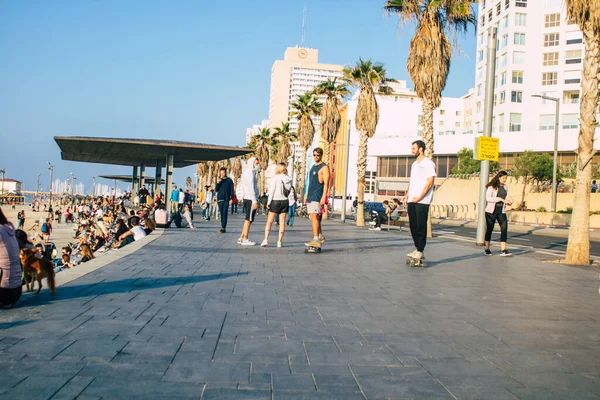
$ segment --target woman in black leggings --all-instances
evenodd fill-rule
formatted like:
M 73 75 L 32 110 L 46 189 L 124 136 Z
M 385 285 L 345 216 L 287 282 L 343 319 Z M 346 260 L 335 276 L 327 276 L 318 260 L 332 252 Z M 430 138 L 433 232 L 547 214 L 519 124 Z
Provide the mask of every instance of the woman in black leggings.
M 505 207 L 512 204 L 512 200 L 507 200 L 507 186 L 505 185 L 508 173 L 504 171 L 499 171 L 490 182 L 486 185 L 487 189 L 486 194 L 487 205 L 485 211 L 487 227 L 485 237 L 485 255 L 492 255 L 490 248 L 491 235 L 497 220 L 501 230 L 501 236 L 500 238 L 501 246 L 500 256 L 510 256 L 512 255 L 506 248 L 508 224 Z

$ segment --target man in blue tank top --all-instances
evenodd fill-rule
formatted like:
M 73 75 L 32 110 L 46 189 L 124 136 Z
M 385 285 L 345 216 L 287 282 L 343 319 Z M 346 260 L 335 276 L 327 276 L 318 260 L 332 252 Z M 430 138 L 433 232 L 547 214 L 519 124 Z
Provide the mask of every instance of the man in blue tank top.
M 330 174 L 329 167 L 322 161 L 323 151 L 321 148 L 315 148 L 313 151 L 314 164 L 309 173 L 308 188 L 306 200 L 308 213 L 309 213 L 312 225 L 313 237 L 311 241 L 305 243 L 306 246 L 320 248 L 325 239 L 322 234 L 321 227 L 321 209 L 326 204 L 329 188 Z

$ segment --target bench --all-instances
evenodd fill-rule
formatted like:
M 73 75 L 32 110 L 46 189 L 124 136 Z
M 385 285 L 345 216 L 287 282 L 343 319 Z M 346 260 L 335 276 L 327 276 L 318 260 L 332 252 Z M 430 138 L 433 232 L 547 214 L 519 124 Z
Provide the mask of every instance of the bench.
M 399 213 L 401 214 L 399 220 L 393 220 L 388 216 L 387 230 L 389 231 L 392 226 L 401 228 L 400 229 L 400 231 L 402 231 L 402 227 L 404 227 L 406 222 L 408 221 L 407 214 L 406 210 L 403 210 Z

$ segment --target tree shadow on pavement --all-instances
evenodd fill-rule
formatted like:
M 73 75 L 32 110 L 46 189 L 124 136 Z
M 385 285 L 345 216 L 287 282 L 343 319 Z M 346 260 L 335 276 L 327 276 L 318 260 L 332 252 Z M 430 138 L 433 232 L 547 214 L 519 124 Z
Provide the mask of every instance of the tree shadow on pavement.
M 40 305 L 65 300 L 75 299 L 84 297 L 111 294 L 128 293 L 134 291 L 162 288 L 200 283 L 240 276 L 248 275 L 248 272 L 236 272 L 234 273 L 226 273 L 206 275 L 200 275 L 177 277 L 151 277 L 133 278 L 111 281 L 102 281 L 95 283 L 74 285 L 68 284 L 57 288 L 57 295 L 53 296 L 48 292 L 42 291 L 42 294 L 36 296 L 31 295 L 19 303 L 18 306 L 25 306 Z

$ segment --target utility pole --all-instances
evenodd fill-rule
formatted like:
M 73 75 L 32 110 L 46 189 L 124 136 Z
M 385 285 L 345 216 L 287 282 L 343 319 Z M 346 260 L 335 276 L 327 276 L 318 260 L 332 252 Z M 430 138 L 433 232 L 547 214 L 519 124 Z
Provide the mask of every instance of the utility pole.
M 96 178 L 94 175 L 93 179 L 92 190 L 92 197 L 95 197 L 96 195 L 95 191 L 96 185 Z
M 494 87 L 496 52 L 496 48 L 497 28 L 493 27 L 488 30 L 487 59 L 487 63 L 486 68 L 487 70 L 485 100 L 484 105 L 484 127 L 483 136 L 492 137 L 492 128 Z M 477 230 L 476 241 L 477 245 L 484 245 L 485 241 L 485 232 L 486 228 L 485 213 L 486 200 L 485 198 L 486 188 L 489 178 L 489 160 L 482 160 L 480 171 L 480 189 L 478 206 L 477 211 Z

